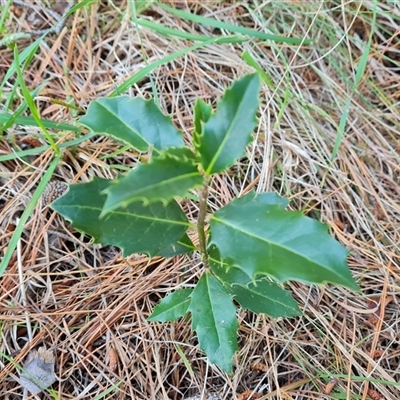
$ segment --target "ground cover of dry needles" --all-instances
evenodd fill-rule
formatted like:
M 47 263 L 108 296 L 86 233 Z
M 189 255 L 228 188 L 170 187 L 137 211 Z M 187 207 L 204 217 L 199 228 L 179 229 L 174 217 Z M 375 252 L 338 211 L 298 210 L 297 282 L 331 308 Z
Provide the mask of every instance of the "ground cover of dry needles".
M 349 264 L 362 292 L 328 286 L 312 287 L 298 283 L 288 284 L 305 315 L 298 318 L 277 320 L 240 311 L 239 350 L 231 377 L 209 364 L 199 349 L 188 320 L 163 325 L 145 321 L 156 303 L 175 288 L 195 283 L 202 267 L 198 255 L 155 260 L 139 255 L 123 259 L 118 249 L 92 244 L 47 207 L 63 188 L 63 182 L 86 182 L 95 176 L 110 178 L 131 168 L 146 157 L 103 136 L 80 140 L 85 132 L 51 129 L 58 144 L 64 143 L 62 160 L 50 174 L 54 155 L 41 130 L 19 120 L 0 134 L 0 257 L 4 256 L 26 208 L 31 211 L 0 283 L 0 398 L 109 399 L 228 399 L 400 399 L 400 318 L 399 314 L 400 236 L 400 74 L 399 37 L 400 7 L 396 1 L 185 1 L 155 2 L 119 0 L 96 0 L 74 9 L 72 3 L 46 0 L 33 2 L 2 1 L 3 42 L 0 51 L 1 112 L 15 112 L 25 101 L 15 73 L 7 77 L 15 56 L 9 35 L 13 35 L 21 58 L 25 49 L 31 55 L 22 77 L 42 118 L 73 125 L 90 101 L 122 88 L 125 94 L 156 98 L 164 112 L 171 114 L 176 125 L 190 138 L 193 101 L 199 97 L 213 104 L 233 80 L 254 71 L 254 65 L 265 72 L 256 139 L 238 165 L 213 181 L 209 207 L 213 211 L 252 188 L 258 191 L 273 191 L 292 200 L 290 207 L 329 224 L 331 234 L 350 250 Z M 19 383 L 18 365 L 23 365 L 31 351 L 44 346 L 53 353 L 57 380 L 46 393 L 28 396 Z M 280 44 L 253 34 L 233 31 L 232 26 L 299 39 L 312 39 L 311 44 Z M 40 34 L 53 26 L 57 17 L 72 9 L 64 23 L 40 39 Z M 195 200 L 182 204 L 193 221 L 198 212 Z M 212 38 L 240 35 L 221 44 Z M 192 21 L 178 12 L 192 13 Z M 39 45 L 35 52 L 30 47 L 36 40 Z

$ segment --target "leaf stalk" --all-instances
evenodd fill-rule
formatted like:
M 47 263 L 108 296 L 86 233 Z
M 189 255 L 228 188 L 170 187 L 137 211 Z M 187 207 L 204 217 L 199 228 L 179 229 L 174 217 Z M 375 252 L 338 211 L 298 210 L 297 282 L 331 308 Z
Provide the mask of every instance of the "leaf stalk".
M 205 228 L 205 220 L 207 212 L 208 187 L 208 178 L 206 180 L 203 187 L 199 193 L 199 212 L 197 222 L 197 227 L 199 242 L 200 251 L 203 264 L 206 270 L 210 269 L 209 268 L 209 261 L 207 249 L 207 244 Z

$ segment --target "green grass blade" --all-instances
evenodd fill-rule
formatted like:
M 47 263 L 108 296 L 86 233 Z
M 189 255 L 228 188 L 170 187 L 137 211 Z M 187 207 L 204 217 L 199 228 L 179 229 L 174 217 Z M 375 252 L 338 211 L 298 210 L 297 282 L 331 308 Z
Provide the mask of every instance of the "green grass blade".
M 0 157 L 0 162 L 3 162 L 32 155 L 36 155 L 41 153 L 49 149 L 50 145 L 42 146 L 35 148 L 16 152 L 12 154 L 7 154 Z M 61 149 L 70 147 L 75 146 L 83 142 L 92 138 L 96 133 L 90 133 L 76 139 L 60 144 L 59 147 Z
M 28 107 L 28 104 L 26 100 L 24 100 L 15 112 L 11 114 L 6 113 L 1 115 L 0 117 L 4 115 L 4 116 L 8 116 L 8 119 L 3 117 L 4 123 L 1 123 L 3 118 L 0 118 L 0 128 L 2 131 L 6 130 L 16 123 L 17 122 L 15 122 Z M 44 85 L 41 85 L 33 91 L 33 97 L 35 97 L 43 86 Z M 13 92 L 11 97 L 10 95 L 10 99 L 14 98 L 14 96 L 16 92 L 17 85 L 14 85 L 12 92 Z M 7 104 L 5 109 L 9 109 L 9 104 Z
M 53 160 L 47 169 L 40 182 L 31 199 L 27 205 L 17 225 L 3 257 L 0 263 L 0 276 L 2 276 L 6 269 L 24 229 L 26 223 L 33 211 L 48 182 L 49 182 L 61 158 L 61 155 L 57 155 Z
M 9 11 L 12 1 L 13 0 L 7 0 L 7 1 L 2 8 L 2 12 L 0 16 L 0 32 L 3 32 L 4 28 L 4 22 L 7 15 Z
M 32 58 L 39 46 L 41 42 L 46 36 L 50 31 L 46 32 L 38 38 L 25 49 L 21 53 L 19 58 L 21 63 L 25 62 L 27 60 Z M 77 4 L 70 9 L 58 22 L 59 25 L 62 21 L 66 18 L 73 14 L 78 10 L 98 0 L 82 0 Z M 12 64 L 8 70 L 3 80 L 0 85 L 0 93 L 3 88 L 5 84 L 16 71 L 16 60 L 14 60 Z
M 99 0 L 81 0 L 66 13 L 60 21 L 61 23 L 62 19 L 64 19 L 75 13 L 80 9 L 84 7 L 93 3 L 97 2 Z
M 14 56 L 16 63 L 16 70 L 19 84 L 21 88 L 26 101 L 31 112 L 35 120 L 44 133 L 48 141 L 56 154 L 60 156 L 60 150 L 56 145 L 52 137 L 42 122 L 40 116 L 39 112 L 27 87 L 25 83 L 23 78 L 22 71 L 19 64 L 19 58 L 18 49 L 16 45 L 14 48 Z
M 180 31 L 175 29 L 166 27 L 157 23 L 152 22 L 145 19 L 140 18 L 135 21 L 139 25 L 153 30 L 154 31 L 166 36 L 173 36 L 189 40 L 196 41 L 209 41 L 211 36 L 200 35 L 194 34 L 187 32 Z M 214 37 L 214 39 L 218 39 L 220 43 L 234 43 L 241 42 L 249 40 L 245 37 L 231 36 L 227 36 L 225 42 L 222 37 Z
M 195 41 L 206 41 L 211 38 L 203 35 L 199 35 L 181 31 L 171 28 L 166 27 L 158 23 L 153 22 L 142 18 L 138 18 L 135 22 L 139 25 L 150 29 L 163 35 L 168 36 L 173 36 Z
M 12 124 L 10 125 L 17 124 L 27 126 L 39 126 L 34 118 L 30 116 L 17 116 L 14 118 L 15 114 L 20 110 L 17 110 L 14 114 L 4 113 L 0 113 L 0 122 L 2 129 L 6 129 L 10 126 L 6 126 L 12 117 Z M 61 130 L 76 132 L 81 132 L 81 129 L 74 125 L 66 123 L 52 121 L 50 120 L 42 119 L 41 121 L 43 125 L 47 128 Z M 36 89 L 33 93 L 36 94 Z
M 115 391 L 120 385 L 123 381 L 124 380 L 121 380 L 119 381 L 111 386 L 111 387 L 106 390 L 101 394 L 97 396 L 96 396 L 94 400 L 100 400 L 104 399 L 105 396 Z
M 185 354 L 180 346 L 176 343 L 174 343 L 174 346 L 181 358 L 192 379 L 195 378 L 195 374 L 191 365 Z
M 311 43 L 311 40 L 305 39 L 288 38 L 283 36 L 268 34 L 248 28 L 231 24 L 213 19 L 212 18 L 204 17 L 176 9 L 162 3 L 158 3 L 159 7 L 182 19 L 185 19 L 197 23 L 221 29 L 225 29 L 233 32 L 264 40 L 269 40 L 280 43 L 285 43 L 291 45 L 307 45 Z
M 242 53 L 242 58 L 247 64 L 253 68 L 258 72 L 260 77 L 265 84 L 272 90 L 275 90 L 275 85 L 271 79 L 265 72 L 264 70 L 251 55 L 249 52 L 246 51 Z
M 365 70 L 368 61 L 371 48 L 372 40 L 375 34 L 376 21 L 377 15 L 377 0 L 374 0 L 374 9 L 370 32 L 368 40 L 359 62 L 355 78 L 354 84 L 349 97 L 344 108 L 341 118 L 339 123 L 337 136 L 331 156 L 330 161 L 333 162 L 336 157 L 341 143 L 343 138 L 344 132 L 346 127 L 351 105 L 353 96 L 361 80 Z
M 395 382 L 382 379 L 375 379 L 377 378 L 359 376 L 342 374 L 335 374 L 331 373 L 333 374 L 321 374 L 317 377 L 321 379 L 326 379 L 328 380 L 334 378 L 348 380 L 346 379 L 351 379 L 352 382 L 368 382 L 373 383 L 382 384 L 390 386 L 399 387 L 400 389 L 400 382 Z
M 241 37 L 236 36 L 227 37 L 215 38 L 199 43 L 184 49 L 171 54 L 148 65 L 140 70 L 120 85 L 111 93 L 109 97 L 114 97 L 124 92 L 129 88 L 145 77 L 156 68 L 184 55 L 205 46 L 210 45 L 208 44 L 226 43 L 227 38 L 231 38 L 233 40 L 237 40 L 244 41 Z
M 43 37 L 44 36 L 42 36 L 32 43 L 24 50 L 21 53 L 19 59 L 21 63 L 30 58 L 35 54 L 38 48 Z M 0 85 L 0 92 L 1 92 L 5 84 L 16 71 L 16 61 L 14 58 L 13 62 L 7 71 L 3 80 Z

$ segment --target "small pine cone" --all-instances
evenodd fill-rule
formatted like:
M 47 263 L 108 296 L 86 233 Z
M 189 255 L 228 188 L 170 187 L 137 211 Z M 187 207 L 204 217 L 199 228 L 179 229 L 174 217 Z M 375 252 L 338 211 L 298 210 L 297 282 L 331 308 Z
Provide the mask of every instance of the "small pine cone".
M 65 182 L 57 181 L 52 181 L 47 184 L 47 185 L 42 195 L 42 203 L 44 208 L 60 197 L 65 193 L 68 187 L 68 186 Z

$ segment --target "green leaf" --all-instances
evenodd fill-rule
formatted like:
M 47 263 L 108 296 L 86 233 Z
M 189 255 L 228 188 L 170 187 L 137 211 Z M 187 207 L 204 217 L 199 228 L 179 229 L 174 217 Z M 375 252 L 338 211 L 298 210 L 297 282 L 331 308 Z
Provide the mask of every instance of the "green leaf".
M 160 301 L 160 302 L 154 309 L 152 313 L 148 318 L 148 321 L 154 321 L 161 322 L 174 321 L 182 317 L 187 313 L 191 300 L 189 296 L 193 293 L 193 289 L 188 288 L 184 289 L 178 290 L 170 294 Z
M 246 204 L 250 202 L 274 206 L 282 210 L 283 210 L 288 206 L 289 202 L 287 199 L 276 194 L 271 192 L 258 193 L 251 191 L 245 195 L 241 197 L 236 199 L 237 205 L 242 205 Z
M 261 204 L 275 206 L 280 209 L 283 210 L 288 206 L 289 202 L 287 199 L 280 196 L 274 193 L 258 193 L 250 192 L 249 195 L 249 199 L 253 193 L 254 195 L 253 200 Z M 246 196 L 243 196 L 242 199 L 246 198 Z
M 264 278 L 248 284 L 247 286 L 236 284 L 231 285 L 231 289 L 230 293 L 234 295 L 235 300 L 244 308 L 248 309 L 256 313 L 264 313 L 274 318 L 281 317 L 291 317 L 301 315 L 301 312 L 296 302 L 293 298 L 290 292 L 280 287 L 275 283 Z
M 257 121 L 255 116 L 259 103 L 260 80 L 257 74 L 248 75 L 234 83 L 231 88 L 226 91 L 222 99 L 218 104 L 216 112 L 209 117 L 202 127 L 201 134 L 197 132 L 194 137 L 195 144 L 201 157 L 201 161 L 205 172 L 209 175 L 223 171 L 235 162 L 240 157 L 244 155 L 245 146 L 250 142 L 252 133 Z
M 111 184 L 109 180 L 95 178 L 89 183 L 70 185 L 67 193 L 52 203 L 51 207 L 71 222 L 76 229 L 93 237 L 95 243 L 109 244 L 122 248 L 124 256 L 136 253 L 145 253 L 151 256 L 157 255 L 162 250 L 181 239 L 189 226 L 188 220 L 178 204 L 174 201 L 164 207 L 160 204 L 152 204 L 145 206 L 138 202 L 131 204 L 124 209 L 118 209 L 109 213 L 103 218 L 99 219 L 106 197 L 102 192 Z
M 196 250 L 196 248 L 186 233 L 185 233 L 183 237 L 176 242 L 177 243 L 170 244 L 166 247 L 162 249 L 158 252 L 158 255 L 165 258 L 170 258 L 174 256 L 189 253 L 195 250 Z
M 160 201 L 165 205 L 177 196 L 183 197 L 189 189 L 202 185 L 203 178 L 194 161 L 194 155 L 187 149 L 174 149 L 173 153 L 164 152 L 160 157 L 153 157 L 152 161 L 148 164 L 141 164 L 125 176 L 119 179 L 113 180 L 104 192 L 107 196 L 102 215 L 120 207 L 125 207 L 133 202 L 142 201 L 145 205 L 155 202 Z
M 242 307 L 246 308 L 256 313 L 264 313 L 272 317 L 290 317 L 302 314 L 295 300 L 292 298 L 291 293 L 281 288 L 275 283 L 264 278 L 254 281 L 240 269 L 229 264 L 227 260 L 222 261 L 219 255 L 218 249 L 214 246 L 209 253 L 209 257 L 210 267 L 215 275 L 220 279 L 225 287 L 228 291 Z
M 170 118 L 164 115 L 152 100 L 145 100 L 139 97 L 132 99 L 128 96 L 120 96 L 113 98 L 102 98 L 92 101 L 85 116 L 81 118 L 79 122 L 88 127 L 97 133 L 107 133 L 117 138 L 124 140 L 140 151 L 146 151 L 151 147 L 161 150 L 171 147 L 184 147 L 182 134 L 173 126 Z
M 198 98 L 195 104 L 194 111 L 194 126 L 196 134 L 201 134 L 202 132 L 202 127 L 204 123 L 208 121 L 212 113 L 212 108 L 210 104 L 205 103 L 202 99 Z
M 209 261 L 210 267 L 213 272 L 226 287 L 231 293 L 231 284 L 240 284 L 245 286 L 252 282 L 252 278 L 250 277 L 240 269 L 236 267 L 231 263 L 229 259 L 222 260 L 217 249 L 214 245 L 209 252 Z
M 299 212 L 293 212 L 282 210 L 280 206 L 260 203 L 255 195 L 254 199 L 236 199 L 213 215 L 210 222 L 211 237 L 210 244 L 217 245 L 222 259 L 236 266 L 252 278 L 259 274 L 270 275 L 280 282 L 295 280 L 319 284 L 328 282 L 359 290 L 348 268 L 346 260 L 347 250 L 327 233 L 327 227 L 319 222 L 304 216 Z
M 192 328 L 197 334 L 200 346 L 206 353 L 211 363 L 215 363 L 228 373 L 232 373 L 232 365 L 234 353 L 237 349 L 237 336 L 238 324 L 234 305 L 232 299 L 218 279 L 213 276 L 209 273 L 204 273 L 195 288 L 191 296 L 191 302 L 188 310 L 192 313 Z

